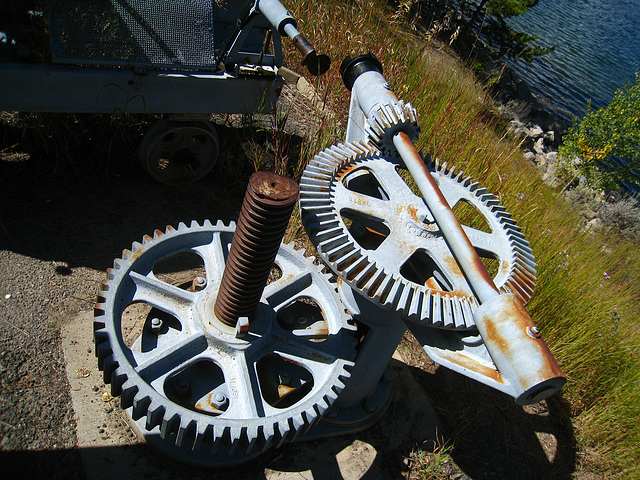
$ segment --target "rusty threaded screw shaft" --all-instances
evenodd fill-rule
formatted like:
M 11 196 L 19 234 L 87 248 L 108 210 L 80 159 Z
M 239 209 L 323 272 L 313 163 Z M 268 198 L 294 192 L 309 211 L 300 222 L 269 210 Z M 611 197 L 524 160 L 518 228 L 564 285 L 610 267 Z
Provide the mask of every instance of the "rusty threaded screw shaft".
M 240 316 L 252 318 L 257 308 L 298 196 L 299 188 L 295 180 L 270 172 L 259 172 L 252 175 L 248 183 L 247 189 L 230 249 L 214 309 L 216 317 L 225 324 L 235 326 Z

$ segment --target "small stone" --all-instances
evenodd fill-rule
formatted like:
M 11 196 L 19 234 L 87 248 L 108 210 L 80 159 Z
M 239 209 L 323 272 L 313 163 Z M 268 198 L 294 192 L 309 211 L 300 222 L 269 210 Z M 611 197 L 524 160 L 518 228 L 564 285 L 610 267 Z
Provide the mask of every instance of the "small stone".
M 543 129 L 540 126 L 536 125 L 529 131 L 529 136 L 535 139 L 537 139 L 543 137 L 544 133 Z
M 545 132 L 543 137 L 545 144 L 549 145 L 553 145 L 555 142 L 555 132 L 553 131 L 548 131 L 546 132 Z
M 533 148 L 534 152 L 542 154 L 546 152 L 545 151 L 544 141 L 542 138 L 538 138 L 534 144 Z
M 598 218 L 594 218 L 587 223 L 586 228 L 588 230 L 600 230 L 603 226 L 603 221 Z
M 525 160 L 532 161 L 530 162 L 535 162 L 536 160 L 536 154 L 533 152 L 528 151 L 530 152 L 525 152 L 524 155 Z

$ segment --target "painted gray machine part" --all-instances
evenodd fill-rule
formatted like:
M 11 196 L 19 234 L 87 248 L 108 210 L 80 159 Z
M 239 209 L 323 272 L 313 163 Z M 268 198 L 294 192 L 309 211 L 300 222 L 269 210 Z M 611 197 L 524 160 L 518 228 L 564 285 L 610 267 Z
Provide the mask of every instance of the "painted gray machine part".
M 245 0 L 230 2 L 199 0 L 188 2 L 158 2 L 154 0 L 98 0 L 88 3 L 81 0 L 48 0 L 46 12 L 26 12 L 26 5 L 10 5 L 23 21 L 30 15 L 47 19 L 50 52 L 25 52 L 10 35 L 16 29 L 0 20 L 0 74 L 0 109 L 10 111 L 88 113 L 139 113 L 171 115 L 148 131 L 139 149 L 140 162 L 153 178 L 164 184 L 193 182 L 205 176 L 217 162 L 220 139 L 208 117 L 211 113 L 238 114 L 274 113 L 284 80 L 277 72 L 282 63 L 281 34 L 289 35 L 303 55 L 303 62 L 314 75 L 324 73 L 330 64 L 328 57 L 319 54 L 295 28 L 295 20 L 277 0 Z
M 90 4 L 77 0 L 48 0 L 46 13 L 50 35 L 51 62 L 18 55 L 0 60 L 0 109 L 20 111 L 98 113 L 147 113 L 188 114 L 273 112 L 284 80 L 276 73 L 282 63 L 281 34 L 293 35 L 294 43 L 307 45 L 304 61 L 309 62 L 308 56 L 316 51 L 295 28 L 295 21 L 277 0 L 249 0 L 221 3 L 208 1 L 159 3 L 152 0 L 99 0 Z M 309 67 L 312 72 L 323 73 L 328 67 L 323 58 L 322 68 Z M 32 12 L 29 14 L 44 16 L 46 12 Z
M 463 341 L 464 336 L 408 322 L 427 353 L 437 362 L 513 396 L 518 404 L 534 403 L 548 397 L 559 390 L 566 381 L 561 370 L 519 298 L 511 293 L 500 292 L 428 170 L 409 137 L 416 137 L 417 126 L 405 127 L 405 117 L 412 117 L 411 109 L 397 99 L 383 75 L 380 63 L 372 55 L 364 55 L 353 59 L 347 58 L 340 68 L 345 84 L 352 92 L 352 96 L 347 133 L 347 141 L 362 140 L 374 140 L 389 155 L 393 156 L 391 145 L 415 180 L 423 195 L 424 200 L 452 251 L 480 306 L 475 309 L 473 319 L 480 336 L 476 341 Z

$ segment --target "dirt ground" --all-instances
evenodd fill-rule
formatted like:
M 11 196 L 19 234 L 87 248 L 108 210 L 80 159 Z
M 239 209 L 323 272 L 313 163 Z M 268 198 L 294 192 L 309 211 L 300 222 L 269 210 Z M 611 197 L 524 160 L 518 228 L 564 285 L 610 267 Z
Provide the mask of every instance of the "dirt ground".
M 257 132 L 220 124 L 221 158 L 211 175 L 187 186 L 164 186 L 150 179 L 137 162 L 137 147 L 143 134 L 155 119 L 149 117 L 121 120 L 89 116 L 32 116 L 27 120 L 4 113 L 0 128 L 0 355 L 0 453 L 4 478 L 87 479 L 76 432 L 77 416 L 73 410 L 60 333 L 63 326 L 92 311 L 97 287 L 122 250 L 158 228 L 194 220 L 236 220 L 248 178 L 253 169 L 247 150 L 256 147 Z M 440 443 L 434 443 L 435 433 L 424 436 L 422 442 L 409 435 L 396 445 L 385 445 L 388 432 L 397 428 L 387 419 L 362 434 L 335 439 L 325 444 L 289 445 L 269 457 L 230 472 L 187 468 L 160 457 L 148 447 L 133 440 L 121 447 L 132 458 L 141 458 L 166 468 L 161 478 L 228 478 L 241 474 L 247 478 L 264 478 L 265 468 L 285 474 L 293 459 L 308 465 L 311 474 L 292 471 L 301 478 L 347 478 L 337 467 L 327 470 L 314 468 L 314 452 L 323 448 L 336 455 L 356 441 L 356 457 L 366 459 L 369 447 L 377 449 L 376 468 L 360 478 L 535 479 L 598 479 L 584 468 L 566 406 L 561 397 L 522 410 L 509 398 L 442 368 L 436 368 L 409 337 L 398 350 L 419 388 L 432 399 L 441 420 Z M 434 460 L 433 449 L 449 452 L 450 460 L 432 477 L 415 465 Z M 412 419 L 402 408 L 417 408 L 401 396 L 394 401 L 393 414 Z M 298 134 L 305 130 L 305 120 L 292 119 Z M 111 472 L 127 478 L 126 463 Z M 93 376 L 94 388 L 102 389 L 104 385 Z M 103 456 L 99 448 L 90 454 Z M 111 408 L 121 415 L 116 402 Z

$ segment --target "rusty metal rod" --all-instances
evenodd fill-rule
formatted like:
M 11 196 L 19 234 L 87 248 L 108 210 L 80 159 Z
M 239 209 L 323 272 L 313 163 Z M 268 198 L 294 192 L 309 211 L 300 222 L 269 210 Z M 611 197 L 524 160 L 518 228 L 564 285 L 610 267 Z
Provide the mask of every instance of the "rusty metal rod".
M 424 197 L 426 203 L 443 234 L 460 267 L 481 305 L 474 315 L 474 321 L 491 356 L 502 377 L 510 384 L 517 403 L 521 405 L 537 402 L 560 390 L 566 380 L 558 364 L 544 341 L 539 335 L 539 330 L 515 294 L 501 294 L 455 215 L 407 134 L 399 131 L 393 138 L 394 144 Z
M 240 317 L 252 317 L 255 313 L 267 281 L 298 196 L 299 188 L 295 180 L 270 172 L 259 172 L 252 175 L 248 183 L 247 189 L 230 249 L 215 305 L 214 312 L 219 321 L 234 327 Z
M 427 204 L 447 243 L 480 303 L 484 303 L 498 295 L 499 291 L 477 252 L 471 243 L 464 230 L 439 188 L 407 133 L 400 132 L 393 136 L 394 145 L 417 184 Z

